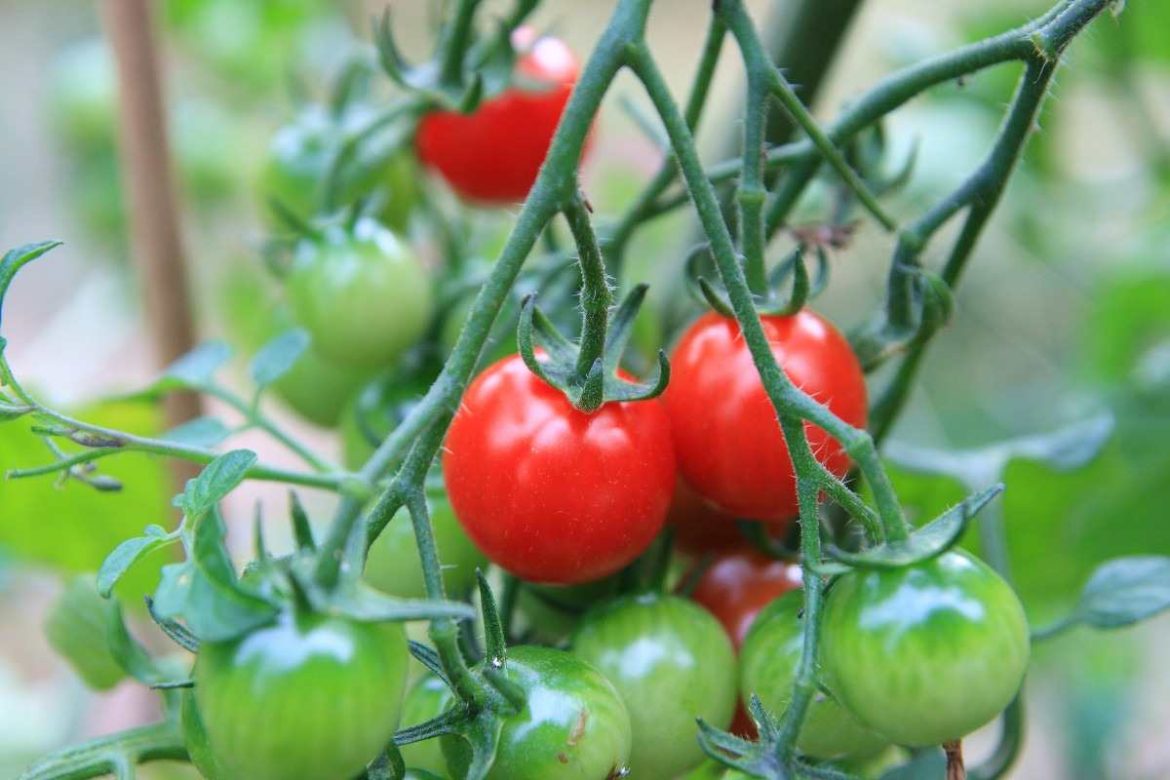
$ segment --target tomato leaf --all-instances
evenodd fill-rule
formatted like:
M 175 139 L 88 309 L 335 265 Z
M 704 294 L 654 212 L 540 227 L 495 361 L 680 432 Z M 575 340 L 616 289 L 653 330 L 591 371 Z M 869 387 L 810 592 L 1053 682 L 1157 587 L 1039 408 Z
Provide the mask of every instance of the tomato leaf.
M 231 430 L 220 419 L 209 417 L 200 417 L 182 424 L 164 433 L 161 438 L 165 440 L 185 445 L 208 448 L 216 446 L 224 441 L 231 434 Z
M 199 389 L 207 387 L 216 371 L 232 357 L 232 348 L 222 341 L 211 341 L 199 345 L 189 352 L 176 360 L 166 368 L 163 375 L 148 392 L 159 393 L 176 389 Z
M 276 616 L 277 608 L 240 585 L 224 543 L 226 529 L 222 517 L 213 509 L 197 522 L 187 562 L 165 566 L 153 603 L 153 611 L 160 619 L 183 617 L 191 631 L 201 641 L 220 641 L 230 639 L 269 622 Z
M 475 611 L 468 603 L 436 600 L 402 599 L 389 596 L 359 582 L 355 582 L 347 587 L 340 587 L 331 593 L 326 594 L 316 588 L 308 591 L 315 602 L 314 606 L 321 611 L 344 616 L 360 622 L 396 622 L 447 618 L 460 620 L 474 618 Z
M 152 551 L 176 540 L 178 536 L 157 533 L 162 530 L 156 526 L 147 529 L 147 536 L 135 537 L 121 542 L 103 561 L 97 575 L 97 591 L 103 598 L 109 598 L 115 585 L 136 562 Z
M 258 391 L 268 386 L 282 377 L 293 367 L 308 347 L 310 342 L 309 334 L 303 329 L 297 328 L 285 332 L 271 340 L 258 351 L 250 363 L 249 371 Z
M 255 464 L 257 457 L 254 452 L 247 450 L 234 450 L 218 457 L 206 465 L 197 477 L 188 481 L 184 492 L 175 499 L 175 506 L 179 507 L 189 519 L 196 520 L 211 510 L 214 506 L 243 481 L 249 469 Z
M 37 259 L 53 249 L 61 245 L 61 241 L 45 241 L 20 246 L 6 252 L 0 260 L 0 313 L 2 313 L 3 300 L 12 281 L 18 271 L 25 265 Z M 0 339 L 0 351 L 3 351 L 4 342 Z
M 1072 618 L 1093 628 L 1108 629 L 1124 627 L 1155 616 L 1170 608 L 1170 556 L 1136 556 L 1111 560 L 1098 567 L 1086 584 Z
M 1003 491 L 1003 485 L 995 485 L 972 495 L 928 524 L 915 531 L 904 541 L 883 544 L 860 552 L 850 552 L 830 545 L 828 551 L 832 557 L 851 566 L 866 568 L 897 568 L 911 565 L 938 556 L 957 543 L 968 523 L 983 507 Z
M 107 639 L 111 654 L 124 671 L 135 679 L 147 685 L 151 685 L 162 680 L 163 675 L 154 659 L 128 631 L 119 605 L 114 601 L 114 607 L 107 615 Z

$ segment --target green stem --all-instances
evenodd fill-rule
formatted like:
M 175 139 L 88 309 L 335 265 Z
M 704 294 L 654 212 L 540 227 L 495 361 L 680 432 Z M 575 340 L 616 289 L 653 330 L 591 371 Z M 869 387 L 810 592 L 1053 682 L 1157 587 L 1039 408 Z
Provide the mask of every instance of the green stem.
M 249 426 L 262 430 L 284 446 L 309 466 L 319 473 L 332 473 L 339 470 L 338 466 L 328 463 L 319 457 L 305 444 L 278 426 L 260 410 L 257 403 L 248 403 L 231 392 L 217 385 L 210 385 L 205 392 L 225 403 L 242 415 Z
M 613 303 L 613 295 L 607 277 L 604 259 L 591 223 L 588 209 L 581 194 L 577 193 L 564 204 L 563 211 L 577 247 L 582 281 L 580 300 L 582 309 L 582 329 L 576 369 L 576 379 L 583 384 L 596 363 L 603 358 L 608 322 L 609 310 Z M 582 407 L 586 412 L 593 409 Z
M 173 722 L 162 722 L 154 725 L 133 729 L 67 748 L 43 758 L 28 768 L 19 776 L 19 780 L 82 780 L 125 771 L 125 767 L 157 760 L 189 761 L 182 738 Z
M 744 122 L 741 177 L 736 195 L 740 218 L 740 241 L 743 252 L 745 276 L 750 289 L 761 297 L 767 293 L 767 273 L 765 259 L 765 242 L 763 212 L 766 196 L 763 179 L 764 135 L 767 114 L 767 83 L 756 70 L 749 70 L 747 103 Z

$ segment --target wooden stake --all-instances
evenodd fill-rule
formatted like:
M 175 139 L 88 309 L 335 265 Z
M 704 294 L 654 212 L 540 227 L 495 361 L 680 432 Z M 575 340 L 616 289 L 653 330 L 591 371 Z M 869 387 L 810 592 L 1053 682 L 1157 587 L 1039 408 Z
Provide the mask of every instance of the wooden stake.
M 103 0 L 98 4 L 117 65 L 120 110 L 120 147 L 130 226 L 132 251 L 138 271 L 142 296 L 156 361 L 162 367 L 195 346 L 194 325 L 182 248 L 176 193 L 167 134 L 167 121 L 154 34 L 152 0 Z M 173 426 L 201 415 L 201 401 L 195 393 L 168 395 L 165 412 L 168 426 Z

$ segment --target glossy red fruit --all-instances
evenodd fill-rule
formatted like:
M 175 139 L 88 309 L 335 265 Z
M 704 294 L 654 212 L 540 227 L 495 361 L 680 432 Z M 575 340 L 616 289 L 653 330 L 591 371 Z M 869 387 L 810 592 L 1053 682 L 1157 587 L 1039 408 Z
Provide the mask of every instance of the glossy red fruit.
M 798 513 L 793 467 L 771 403 L 765 392 L 736 321 L 711 312 L 699 318 L 684 334 L 672 357 L 672 379 L 665 395 L 682 476 L 701 497 L 721 510 L 737 517 L 771 520 L 789 519 Z M 791 381 L 851 425 L 865 427 L 867 404 L 863 372 L 845 337 L 826 320 L 805 309 L 793 316 L 765 316 L 760 318 L 774 355 Z M 843 477 L 850 463 L 842 447 L 818 426 L 804 426 L 813 452 L 831 472 Z
M 741 646 L 758 613 L 771 602 L 783 594 L 801 586 L 802 571 L 799 564 L 768 558 L 753 549 L 741 549 L 718 555 L 702 576 L 691 597 L 712 612 L 725 628 L 737 649 Z
M 417 131 L 416 144 L 420 159 L 439 174 L 462 198 L 487 204 L 507 204 L 523 200 L 533 185 L 579 73 L 579 62 L 564 42 L 554 37 L 538 37 L 530 28 L 519 28 L 514 35 L 513 44 L 520 53 L 516 64 L 514 84 L 499 95 L 486 100 L 471 114 L 436 110 L 423 117 Z
M 494 562 L 522 579 L 547 584 L 580 584 L 615 573 L 644 551 L 662 528 L 675 484 L 675 463 L 667 416 L 660 401 L 610 402 L 591 414 L 574 408 L 563 394 L 531 373 L 517 354 L 491 365 L 469 386 L 447 436 L 443 465 L 449 499 L 461 524 L 480 550 Z

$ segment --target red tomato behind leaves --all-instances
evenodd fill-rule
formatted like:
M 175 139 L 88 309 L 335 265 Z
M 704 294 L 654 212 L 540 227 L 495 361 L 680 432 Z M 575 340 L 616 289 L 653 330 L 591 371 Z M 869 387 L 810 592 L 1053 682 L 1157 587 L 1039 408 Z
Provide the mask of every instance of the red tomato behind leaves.
M 784 520 L 798 514 L 793 467 L 773 410 L 736 321 L 710 312 L 697 320 L 684 334 L 672 358 L 672 379 L 665 395 L 681 474 L 693 489 L 710 503 L 733 516 L 765 520 Z M 776 358 L 790 380 L 851 425 L 865 427 L 867 404 L 863 372 L 846 339 L 826 320 L 806 309 L 793 316 L 763 316 L 762 324 Z M 850 463 L 842 447 L 819 428 L 808 424 L 804 427 L 814 454 L 831 472 L 843 477 Z
M 766 606 L 781 595 L 802 586 L 802 571 L 798 563 L 771 559 L 754 550 L 741 549 L 718 555 L 701 577 L 691 597 L 712 612 L 725 628 L 737 649 L 740 647 L 757 614 Z
M 564 41 L 551 37 L 536 38 L 530 29 L 520 27 L 514 36 L 514 45 L 522 52 L 516 63 L 517 85 L 484 102 L 471 114 L 437 110 L 424 116 L 419 125 L 416 140 L 419 157 L 425 164 L 439 172 L 445 181 L 463 198 L 487 204 L 507 204 L 523 200 L 533 185 L 578 76 L 580 65 Z
M 695 555 L 711 552 L 723 552 L 743 547 L 745 540 L 737 525 L 737 519 L 706 504 L 683 480 L 679 478 L 666 522 L 674 529 L 674 543 L 681 552 Z M 790 520 L 766 524 L 767 534 L 774 539 L 782 539 L 792 525 Z
M 615 573 L 644 551 L 662 528 L 674 488 L 676 469 L 665 408 L 656 400 L 606 404 L 590 415 L 574 408 L 562 393 L 531 373 L 517 354 L 491 365 L 470 385 L 447 436 L 443 465 L 448 495 L 458 518 L 476 545 L 494 562 L 524 580 L 553 584 L 580 584 Z

